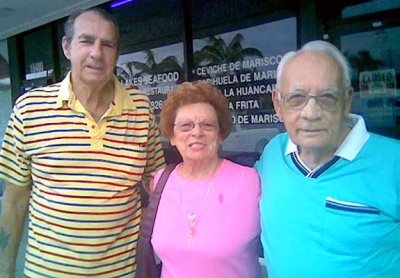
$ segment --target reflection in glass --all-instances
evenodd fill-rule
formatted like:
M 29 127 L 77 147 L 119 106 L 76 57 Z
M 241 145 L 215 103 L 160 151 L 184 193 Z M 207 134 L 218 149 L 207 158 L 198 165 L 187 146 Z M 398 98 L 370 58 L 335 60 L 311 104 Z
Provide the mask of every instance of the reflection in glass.
M 400 138 L 400 91 L 398 87 L 400 79 L 400 46 L 398 42 L 400 35 L 400 27 L 394 27 L 347 35 L 341 37 L 341 48 L 349 60 L 352 70 L 352 84 L 355 90 L 352 111 L 361 114 L 365 117 L 368 126 L 371 131 L 394 137 Z
M 368 14 L 384 11 L 400 7 L 400 0 L 372 0 L 370 1 L 364 1 L 363 3 L 346 7 L 342 12 L 342 18 L 346 18 Z

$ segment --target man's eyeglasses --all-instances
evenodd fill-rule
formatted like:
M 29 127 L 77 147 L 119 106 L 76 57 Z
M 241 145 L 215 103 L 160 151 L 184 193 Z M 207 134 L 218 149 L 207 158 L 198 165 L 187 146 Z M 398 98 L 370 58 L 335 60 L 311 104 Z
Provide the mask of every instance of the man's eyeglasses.
M 178 129 L 179 131 L 184 132 L 188 132 L 192 130 L 193 130 L 196 125 L 196 124 L 204 131 L 210 131 L 208 132 L 216 131 L 218 128 L 218 124 L 214 122 L 210 122 L 206 121 L 198 122 L 197 123 L 193 121 L 183 121 L 174 124 Z
M 340 96 L 338 90 L 326 89 L 328 90 L 323 90 L 319 92 L 315 95 L 311 95 L 303 90 L 295 90 L 294 92 L 284 95 L 278 91 L 280 98 L 282 101 L 284 106 L 289 109 L 299 110 L 305 107 L 311 98 L 314 98 L 320 107 L 325 110 L 335 110 L 338 106 L 340 102 Z

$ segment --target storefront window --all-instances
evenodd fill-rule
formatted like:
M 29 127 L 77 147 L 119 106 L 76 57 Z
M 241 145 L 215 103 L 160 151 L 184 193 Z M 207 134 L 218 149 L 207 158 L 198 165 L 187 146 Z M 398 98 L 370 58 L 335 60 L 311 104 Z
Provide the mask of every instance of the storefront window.
M 12 106 L 11 89 L 8 58 L 7 43 L 5 39 L 4 41 L 0 41 L 0 104 L 1 102 L 0 111 L 0 142 L 2 142 L 5 130 L 6 129 Z
M 251 165 L 260 154 L 265 144 L 274 136 L 283 130 L 283 125 L 278 118 L 272 106 L 271 93 L 276 83 L 276 69 L 284 53 L 297 48 L 297 17 L 284 15 L 269 17 L 255 18 L 249 25 L 248 18 L 257 14 L 260 10 L 269 11 L 270 7 L 262 1 L 246 2 L 239 2 L 228 0 L 210 1 L 196 0 L 191 3 L 193 42 L 193 67 L 189 69 L 194 80 L 207 80 L 216 85 L 229 100 L 233 116 L 233 127 L 232 132 L 223 145 L 223 155 L 245 164 Z M 164 101 L 173 88 L 184 81 L 186 75 L 185 68 L 184 45 L 182 41 L 182 21 L 176 18 L 182 18 L 184 10 L 176 1 L 167 1 L 165 5 L 159 6 L 155 10 L 137 9 L 143 4 L 136 2 L 114 11 L 120 23 L 123 50 L 118 62 L 117 75 L 126 87 L 136 87 L 148 95 L 156 115 L 159 116 Z M 170 147 L 166 139 L 162 140 L 166 150 Z M 154 24 L 160 27 L 154 28 L 139 28 L 139 26 L 153 26 Z
M 396 8 L 400 8 L 400 0 L 373 0 L 371 1 L 367 1 L 367 3 L 363 3 L 356 5 L 350 6 L 346 8 L 342 11 L 342 18 L 346 18 L 363 15 L 390 10 Z
M 398 39 L 400 36 L 400 27 L 392 27 L 346 35 L 341 36 L 341 49 L 346 54 L 352 68 L 352 84 L 355 90 L 353 98 L 353 112 L 362 114 L 365 118 L 369 130 L 390 136 L 400 138 L 400 91 L 398 87 L 400 80 L 400 48 Z
M 121 55 L 118 61 L 117 70 L 117 74 L 122 83 L 129 88 L 134 87 L 139 89 L 149 97 L 156 116 L 159 116 L 162 108 L 163 102 L 167 97 L 168 93 L 178 84 L 182 83 L 184 78 L 183 61 L 183 44 L 179 43 L 128 54 Z
M 0 105 L 0 143 L 2 143 L 4 135 L 8 122 L 12 107 L 11 89 L 8 58 L 7 43 L 5 39 L 4 41 L 0 41 Z M 1 204 L 1 198 L 3 194 L 4 186 L 4 181 L 0 178 L 0 206 Z
M 194 41 L 194 58 L 196 65 L 194 72 L 196 79 L 207 80 L 218 86 L 229 100 L 229 104 L 233 114 L 233 131 L 223 144 L 224 154 L 246 164 L 252 164 L 254 159 L 260 154 L 264 146 L 271 138 L 284 129 L 282 124 L 275 112 L 272 104 L 271 93 L 276 84 L 276 69 L 283 55 L 287 52 L 296 49 L 296 18 L 293 17 L 276 21 L 203 38 Z
M 276 84 L 276 68 L 285 52 L 296 49 L 296 17 L 288 18 L 220 34 L 193 40 L 194 56 L 194 67 L 192 71 L 194 79 L 207 80 L 216 85 L 229 100 L 229 104 L 233 114 L 233 127 L 232 132 L 225 142 L 222 148 L 224 155 L 249 165 L 258 157 L 264 146 L 271 138 L 284 129 L 282 124 L 274 111 L 271 99 L 271 93 Z M 146 93 L 149 97 L 156 115 L 160 114 L 163 102 L 170 91 L 184 80 L 183 58 L 183 43 L 177 43 L 147 50 L 121 55 L 118 62 L 117 75 L 126 87 L 135 87 Z M 164 141 L 164 147 L 169 148 L 168 143 Z

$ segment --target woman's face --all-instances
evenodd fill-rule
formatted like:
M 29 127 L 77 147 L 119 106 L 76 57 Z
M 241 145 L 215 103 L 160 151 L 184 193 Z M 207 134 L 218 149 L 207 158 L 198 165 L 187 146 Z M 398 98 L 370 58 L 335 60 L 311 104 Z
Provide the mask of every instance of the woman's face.
M 209 103 L 197 103 L 193 104 L 188 104 L 183 106 L 178 109 L 175 120 L 173 137 L 170 139 L 171 145 L 176 146 L 184 161 L 190 161 L 194 162 L 209 161 L 218 157 L 218 149 L 223 140 L 221 138 L 217 115 L 215 109 Z

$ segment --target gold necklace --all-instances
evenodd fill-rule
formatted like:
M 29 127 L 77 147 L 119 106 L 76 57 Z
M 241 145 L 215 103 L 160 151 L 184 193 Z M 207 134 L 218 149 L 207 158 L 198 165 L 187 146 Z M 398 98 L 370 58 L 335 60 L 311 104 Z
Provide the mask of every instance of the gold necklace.
M 184 185 L 180 184 L 180 206 L 183 213 L 186 217 L 186 221 L 188 225 L 189 229 L 189 232 L 187 237 L 188 239 L 188 245 L 191 246 L 192 241 L 196 235 L 196 224 L 198 223 L 201 216 L 203 212 L 211 191 L 213 187 L 213 177 L 216 170 L 217 169 L 215 169 L 208 183 L 208 186 L 206 194 L 199 211 L 196 214 L 194 211 L 189 213 L 185 212 L 187 211 L 184 205 L 183 198 L 183 186 Z

